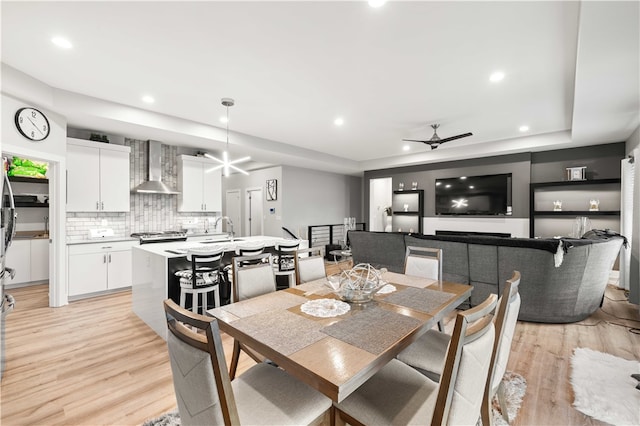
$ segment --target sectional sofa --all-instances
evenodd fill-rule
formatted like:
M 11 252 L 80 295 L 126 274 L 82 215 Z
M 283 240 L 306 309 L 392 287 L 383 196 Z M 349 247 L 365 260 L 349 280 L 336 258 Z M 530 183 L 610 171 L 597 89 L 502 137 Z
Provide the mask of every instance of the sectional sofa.
M 489 293 L 500 294 L 506 281 L 516 269 L 521 273 L 520 291 L 522 302 L 519 319 L 524 321 L 550 323 L 567 323 L 579 321 L 589 316 L 600 306 L 611 271 L 624 239 L 616 236 L 575 239 L 541 239 L 468 236 L 412 235 L 400 233 L 349 231 L 349 237 L 354 263 L 367 263 L 396 272 L 403 272 L 406 246 L 417 246 L 443 249 L 443 279 L 449 281 L 470 284 L 475 286 L 469 302 L 472 307 L 485 299 Z

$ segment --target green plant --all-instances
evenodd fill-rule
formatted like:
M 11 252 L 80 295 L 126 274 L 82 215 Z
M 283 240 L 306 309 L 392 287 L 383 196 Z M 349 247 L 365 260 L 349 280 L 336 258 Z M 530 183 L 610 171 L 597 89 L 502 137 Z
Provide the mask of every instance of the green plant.
M 391 206 L 388 206 L 384 208 L 384 212 L 389 216 L 393 215 L 392 214 L 392 210 Z

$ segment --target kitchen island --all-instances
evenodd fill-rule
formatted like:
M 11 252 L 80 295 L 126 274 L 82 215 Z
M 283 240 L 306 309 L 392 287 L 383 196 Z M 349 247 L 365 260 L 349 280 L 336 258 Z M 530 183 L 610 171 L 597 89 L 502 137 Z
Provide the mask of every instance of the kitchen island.
M 180 286 L 174 274 L 179 270 L 191 268 L 186 258 L 186 254 L 189 249 L 194 248 L 202 249 L 208 247 L 212 248 L 224 247 L 225 254 L 223 258 L 223 264 L 230 264 L 237 245 L 244 245 L 265 243 L 265 251 L 271 251 L 277 242 L 285 241 L 281 238 L 266 236 L 257 236 L 236 238 L 233 242 L 223 237 L 226 233 L 219 236 L 213 236 L 204 240 L 194 241 L 169 242 L 146 244 L 133 247 L 132 300 L 132 311 L 137 315 L 159 335 L 166 339 L 166 324 L 162 302 L 169 297 L 179 304 Z M 308 248 L 308 242 L 300 239 L 300 248 Z

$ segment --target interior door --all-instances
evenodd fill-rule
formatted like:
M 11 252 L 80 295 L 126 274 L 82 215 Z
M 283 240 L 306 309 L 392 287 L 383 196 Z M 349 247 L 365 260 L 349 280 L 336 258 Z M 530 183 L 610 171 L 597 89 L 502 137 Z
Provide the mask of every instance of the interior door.
M 262 188 L 251 188 L 246 190 L 246 213 L 247 211 L 246 220 L 246 236 L 250 236 L 263 235 L 263 199 Z
M 245 236 L 242 230 L 241 201 L 241 197 L 239 189 L 235 189 L 231 190 L 226 190 L 226 216 L 230 218 L 230 219 L 234 225 L 237 236 Z

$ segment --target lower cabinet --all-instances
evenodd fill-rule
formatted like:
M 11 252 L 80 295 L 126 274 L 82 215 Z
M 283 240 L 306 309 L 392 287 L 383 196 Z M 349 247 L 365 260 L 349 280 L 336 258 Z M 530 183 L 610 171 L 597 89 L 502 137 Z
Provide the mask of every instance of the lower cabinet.
M 71 297 L 128 287 L 132 286 L 132 259 L 131 248 L 139 243 L 136 241 L 120 241 L 116 242 L 108 242 L 68 245 L 68 294 Z
M 15 275 L 13 279 L 6 282 L 7 285 L 26 283 L 31 282 L 44 281 L 49 279 L 49 239 L 20 239 L 12 241 L 11 247 L 7 250 L 6 266 L 15 270 Z

